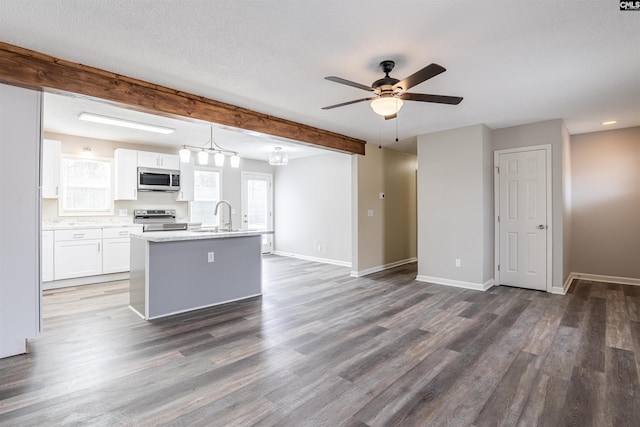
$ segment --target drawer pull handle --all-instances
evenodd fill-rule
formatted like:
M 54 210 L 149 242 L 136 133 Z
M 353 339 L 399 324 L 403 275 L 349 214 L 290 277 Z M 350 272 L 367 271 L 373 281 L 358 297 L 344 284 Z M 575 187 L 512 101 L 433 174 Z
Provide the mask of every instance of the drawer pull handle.
M 127 231 L 120 231 L 119 234 L 122 235 L 128 235 L 129 232 Z
M 73 236 L 73 238 L 80 238 L 84 236 L 84 233 L 74 233 Z

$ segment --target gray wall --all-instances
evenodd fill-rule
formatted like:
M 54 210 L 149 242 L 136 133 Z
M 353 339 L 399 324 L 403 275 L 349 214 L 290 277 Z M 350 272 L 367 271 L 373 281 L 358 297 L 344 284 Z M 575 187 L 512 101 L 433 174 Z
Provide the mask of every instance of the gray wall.
M 573 272 L 632 278 L 640 278 L 640 127 L 623 129 L 576 135 L 572 136 L 571 145 L 572 152 L 573 220 L 574 231 L 571 242 Z
M 275 175 L 275 252 L 296 255 L 346 265 L 351 265 L 351 161 L 349 155 L 329 152 L 322 155 L 292 160 L 285 166 L 277 167 Z
M 41 119 L 42 93 L 31 90 L 0 84 L 0 181 L 2 185 L 0 192 L 0 357 L 5 357 L 26 352 L 25 339 L 38 335 L 40 324 L 40 258 L 39 254 L 40 230 L 40 206 L 39 199 Z
M 490 131 L 484 124 L 418 136 L 418 275 L 426 280 L 463 282 L 480 287 L 493 278 L 493 185 Z M 460 268 L 455 265 L 455 259 L 461 259 Z
M 564 246 L 569 244 L 569 230 L 564 230 L 564 225 L 566 206 L 568 202 L 565 188 L 570 171 L 564 151 L 567 150 L 568 138 L 563 121 L 558 119 L 536 123 L 497 129 L 492 132 L 492 144 L 494 150 L 550 144 L 552 148 L 551 162 L 552 166 L 552 222 L 551 226 L 553 245 L 553 257 L 552 286 L 557 289 L 562 287 L 564 282 L 569 277 L 570 271 L 565 264 L 565 252 L 570 249 Z

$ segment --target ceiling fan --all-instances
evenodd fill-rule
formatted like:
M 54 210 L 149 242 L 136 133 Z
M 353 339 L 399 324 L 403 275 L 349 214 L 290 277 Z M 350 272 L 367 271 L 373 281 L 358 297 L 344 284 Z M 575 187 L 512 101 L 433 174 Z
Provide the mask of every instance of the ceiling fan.
M 324 107 L 322 109 L 326 110 L 370 100 L 372 109 L 378 114 L 384 116 L 386 120 L 396 118 L 404 100 L 438 103 L 456 105 L 462 101 L 462 97 L 412 93 L 406 93 L 407 90 L 446 71 L 445 67 L 432 63 L 401 81 L 389 76 L 395 65 L 395 61 L 389 60 L 380 62 L 380 67 L 385 76 L 368 86 L 354 82 L 336 76 L 324 77 L 328 80 L 372 92 L 374 96 L 369 97 Z

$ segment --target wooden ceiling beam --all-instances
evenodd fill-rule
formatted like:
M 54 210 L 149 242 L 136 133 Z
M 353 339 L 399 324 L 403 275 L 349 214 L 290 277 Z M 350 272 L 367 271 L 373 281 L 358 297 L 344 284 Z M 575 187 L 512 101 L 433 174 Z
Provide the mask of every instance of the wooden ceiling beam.
M 214 100 L 99 69 L 61 59 L 19 47 L 0 42 L 0 82 L 49 92 L 73 94 L 104 100 L 137 110 L 168 116 L 175 116 L 204 121 L 302 142 L 310 145 L 345 152 L 365 155 L 365 141 L 353 138 Z

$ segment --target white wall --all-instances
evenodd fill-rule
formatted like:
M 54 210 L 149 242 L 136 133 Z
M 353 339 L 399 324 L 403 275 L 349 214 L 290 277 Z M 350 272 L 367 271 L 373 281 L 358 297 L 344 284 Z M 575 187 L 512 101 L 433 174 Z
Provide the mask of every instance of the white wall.
M 0 189 L 0 358 L 26 352 L 25 339 L 37 335 L 40 327 L 40 258 L 39 254 L 40 232 L 40 209 L 39 196 L 42 93 L 31 90 L 0 84 L 0 181 L 2 185 Z
M 344 265 L 351 265 L 351 161 L 349 155 L 337 153 L 328 154 L 292 160 L 285 166 L 276 167 L 275 176 L 275 253 L 298 255 L 296 256 Z
M 478 289 L 485 289 L 492 285 L 493 269 L 493 246 L 492 203 L 493 199 L 492 172 L 492 156 L 490 142 L 490 130 L 483 124 L 418 136 L 418 279 L 426 281 Z M 460 259 L 460 267 L 456 267 L 456 259 Z

